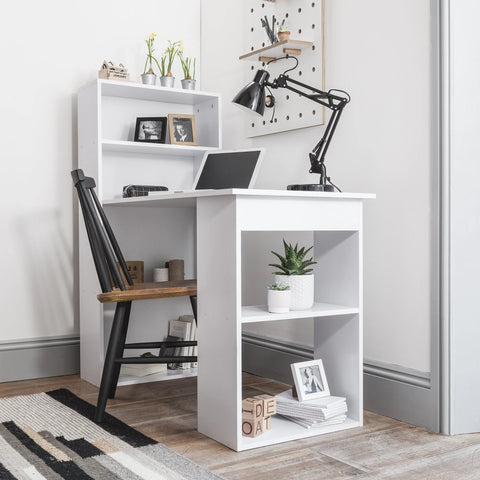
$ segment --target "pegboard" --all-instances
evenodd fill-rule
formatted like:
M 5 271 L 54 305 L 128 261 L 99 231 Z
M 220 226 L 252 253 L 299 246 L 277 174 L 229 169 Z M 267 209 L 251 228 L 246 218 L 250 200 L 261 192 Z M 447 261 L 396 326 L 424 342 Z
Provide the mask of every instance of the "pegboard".
M 324 91 L 324 0 L 278 0 L 274 2 L 266 0 L 252 0 L 244 2 L 245 50 L 241 56 L 272 45 L 260 21 L 266 15 L 270 23 L 274 14 L 280 24 L 285 17 L 285 24 L 289 26 L 291 41 L 312 42 L 313 44 L 302 49 L 301 54 L 296 56 L 299 61 L 298 67 L 288 74 L 291 78 Z M 273 109 L 267 107 L 263 117 L 249 116 L 246 127 L 247 137 L 253 137 L 325 124 L 325 108 L 284 88 L 271 90 L 276 100 L 275 113 L 271 124 Z M 242 60 L 248 66 L 245 70 L 245 84 L 251 82 L 257 69 L 265 68 L 265 63 L 257 59 L 261 56 L 284 56 L 283 52 L 272 55 L 266 50 L 258 55 L 253 55 Z M 286 70 L 296 64 L 294 60 L 287 59 L 268 64 L 271 81 Z

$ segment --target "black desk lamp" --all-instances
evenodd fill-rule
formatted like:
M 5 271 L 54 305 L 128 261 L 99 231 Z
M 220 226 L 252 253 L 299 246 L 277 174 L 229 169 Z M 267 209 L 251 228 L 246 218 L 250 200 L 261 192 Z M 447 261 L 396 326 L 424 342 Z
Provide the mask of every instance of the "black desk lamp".
M 256 72 L 254 80 L 242 89 L 233 99 L 234 103 L 262 116 L 266 107 L 274 107 L 275 100 L 269 89 L 285 88 L 324 106 L 333 111 L 329 120 L 323 136 L 310 154 L 310 173 L 320 174 L 319 184 L 306 184 L 288 185 L 287 189 L 292 190 L 325 191 L 341 191 L 330 180 L 326 173 L 325 156 L 344 107 L 350 100 L 350 95 L 342 90 L 332 89 L 327 92 L 323 91 L 290 78 L 285 74 L 298 67 L 298 59 L 288 55 L 286 56 L 270 60 L 267 65 L 271 62 L 287 58 L 296 59 L 296 65 L 279 75 L 273 82 L 268 82 L 270 75 L 266 70 L 261 69 Z M 271 95 L 265 96 L 266 87 Z M 343 96 L 336 95 L 331 92 L 337 92 L 343 94 Z M 294 86 L 300 87 L 306 90 L 300 90 Z

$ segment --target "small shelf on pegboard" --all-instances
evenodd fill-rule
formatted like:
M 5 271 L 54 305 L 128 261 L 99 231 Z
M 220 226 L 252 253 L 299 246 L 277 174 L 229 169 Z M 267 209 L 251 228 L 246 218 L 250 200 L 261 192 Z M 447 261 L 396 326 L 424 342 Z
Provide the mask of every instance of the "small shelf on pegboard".
M 310 49 L 314 46 L 313 42 L 299 40 L 289 39 L 249 52 L 239 57 L 240 60 L 248 60 L 253 61 L 257 60 L 262 62 L 270 59 L 279 57 L 287 54 L 292 55 L 300 55 L 302 50 Z M 257 59 L 253 58 L 258 55 Z

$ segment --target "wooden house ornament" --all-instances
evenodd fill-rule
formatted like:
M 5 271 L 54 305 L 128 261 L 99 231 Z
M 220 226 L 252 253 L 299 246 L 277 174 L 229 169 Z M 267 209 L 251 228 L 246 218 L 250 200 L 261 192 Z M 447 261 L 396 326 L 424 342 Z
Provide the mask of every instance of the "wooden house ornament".
M 115 80 L 130 81 L 130 76 L 126 67 L 122 63 L 116 64 L 111 61 L 104 60 L 101 67 L 99 71 L 99 78 L 111 80 Z

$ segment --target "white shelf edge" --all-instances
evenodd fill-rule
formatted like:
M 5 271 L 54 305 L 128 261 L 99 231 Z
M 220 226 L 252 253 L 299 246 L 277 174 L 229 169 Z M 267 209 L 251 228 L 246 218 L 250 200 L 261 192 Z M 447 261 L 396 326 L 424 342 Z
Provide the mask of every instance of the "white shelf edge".
M 121 206 L 167 206 L 176 206 L 180 207 L 187 206 L 195 206 L 198 198 L 204 197 L 228 195 L 251 196 L 270 196 L 318 198 L 319 197 L 326 199 L 331 198 L 349 200 L 355 200 L 374 199 L 376 194 L 350 193 L 326 192 L 292 191 L 288 190 L 268 190 L 246 189 L 223 189 L 221 190 L 203 190 L 190 192 L 178 193 L 172 191 L 167 194 L 127 198 L 106 198 L 102 200 L 102 205 Z
M 155 382 L 161 381 L 168 380 L 197 376 L 197 368 L 191 368 L 184 370 L 178 369 L 161 372 L 154 374 L 143 376 L 139 376 L 127 375 L 123 374 L 119 376 L 118 386 L 122 386 L 135 384 Z
M 196 154 L 202 154 L 208 151 L 214 151 L 219 149 L 218 147 L 178 145 L 154 143 L 148 143 L 106 139 L 102 141 L 102 151 L 107 152 L 142 153 L 153 154 L 169 154 L 178 156 Z
M 308 429 L 275 414 L 271 420 L 271 429 L 265 432 L 259 436 L 254 438 L 246 437 L 242 436 L 239 443 L 239 447 L 237 451 L 242 451 L 301 439 L 354 428 L 361 427 L 363 423 L 348 417 L 343 423 L 334 425 L 329 425 L 322 427 L 313 427 Z M 281 427 L 282 433 L 277 432 Z
M 266 305 L 252 306 L 246 306 L 242 307 L 241 316 L 241 324 L 272 321 L 317 317 L 334 316 L 354 314 L 359 314 L 359 308 L 316 302 L 313 307 L 307 310 L 298 310 L 285 313 L 269 313 Z
M 140 83 L 109 80 L 101 79 L 95 80 L 100 88 L 101 96 L 111 96 L 125 98 L 147 99 L 153 101 L 159 101 L 167 103 L 197 104 L 197 103 L 221 98 L 218 93 L 207 92 L 199 90 L 190 90 L 178 88 L 172 88 L 166 87 L 145 85 Z

